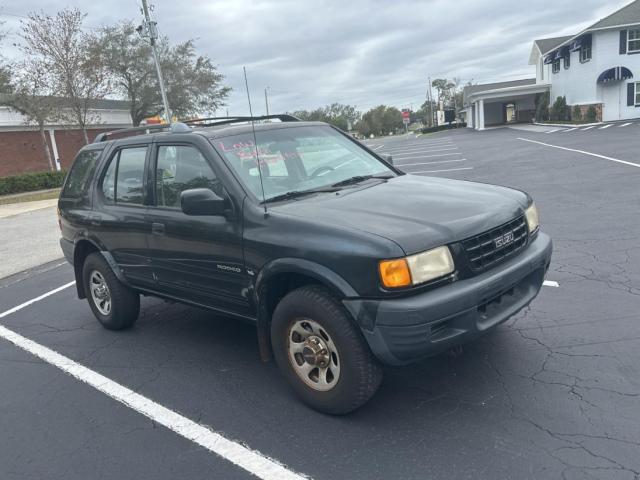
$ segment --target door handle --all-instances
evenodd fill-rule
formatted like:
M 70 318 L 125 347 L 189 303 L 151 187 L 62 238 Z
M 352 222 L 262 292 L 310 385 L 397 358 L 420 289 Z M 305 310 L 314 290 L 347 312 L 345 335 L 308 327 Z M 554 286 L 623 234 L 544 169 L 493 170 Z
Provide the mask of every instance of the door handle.
M 157 235 L 164 235 L 165 233 L 165 225 L 161 223 L 152 222 L 152 234 Z

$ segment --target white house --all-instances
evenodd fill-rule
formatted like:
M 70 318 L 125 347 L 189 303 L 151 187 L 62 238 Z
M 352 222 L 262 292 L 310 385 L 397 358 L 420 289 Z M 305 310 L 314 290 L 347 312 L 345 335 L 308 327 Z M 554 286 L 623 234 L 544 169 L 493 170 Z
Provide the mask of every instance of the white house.
M 481 130 L 488 125 L 531 120 L 535 111 L 535 95 L 549 91 L 552 103 L 558 96 L 565 96 L 569 106 L 580 105 L 583 115 L 592 104 L 595 108 L 598 120 L 613 121 L 640 117 L 640 0 L 636 0 L 574 35 L 562 37 L 534 40 L 528 64 L 536 66 L 536 78 L 518 81 L 466 87 L 464 95 L 468 126 Z

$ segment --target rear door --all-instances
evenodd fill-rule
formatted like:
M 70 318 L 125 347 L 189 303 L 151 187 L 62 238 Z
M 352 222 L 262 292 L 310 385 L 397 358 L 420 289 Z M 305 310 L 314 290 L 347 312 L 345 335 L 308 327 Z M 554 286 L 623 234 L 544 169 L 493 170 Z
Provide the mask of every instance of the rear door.
M 127 279 L 132 285 L 147 288 L 153 288 L 154 282 L 150 259 L 147 252 L 147 237 L 151 230 L 146 214 L 149 195 L 149 189 L 146 172 L 149 159 L 150 146 L 148 142 L 133 141 L 127 144 L 120 144 L 112 150 L 99 178 L 95 198 L 94 216 L 92 220 L 93 228 L 103 244 L 112 255 Z
M 151 227 L 149 246 L 158 290 L 164 294 L 240 315 L 249 315 L 249 304 L 247 296 L 247 275 L 243 264 L 242 245 L 242 224 L 240 212 L 241 205 L 234 204 L 234 213 L 228 216 L 189 216 L 183 213 L 180 206 L 180 194 L 185 190 L 195 188 L 209 188 L 221 197 L 228 197 L 233 202 L 219 172 L 221 165 L 217 164 L 211 148 L 206 148 L 205 141 L 201 139 L 201 144 L 159 141 L 154 146 L 151 163 L 155 198 L 154 205 L 148 209 L 148 217 Z

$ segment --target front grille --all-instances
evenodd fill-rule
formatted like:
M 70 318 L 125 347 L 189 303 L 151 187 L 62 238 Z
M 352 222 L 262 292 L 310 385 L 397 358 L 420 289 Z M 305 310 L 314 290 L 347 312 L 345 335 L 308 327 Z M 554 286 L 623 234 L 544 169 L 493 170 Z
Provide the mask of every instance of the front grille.
M 528 231 L 524 215 L 507 223 L 478 235 L 462 241 L 461 243 L 466 253 L 469 264 L 472 271 L 476 272 L 485 270 L 493 266 L 522 249 L 527 243 Z

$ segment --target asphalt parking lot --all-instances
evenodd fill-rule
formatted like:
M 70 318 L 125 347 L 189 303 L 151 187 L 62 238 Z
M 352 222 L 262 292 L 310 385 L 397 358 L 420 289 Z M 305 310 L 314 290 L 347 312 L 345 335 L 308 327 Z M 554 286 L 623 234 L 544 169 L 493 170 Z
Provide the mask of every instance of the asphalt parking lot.
M 463 129 L 430 135 L 381 138 L 366 142 L 377 151 L 391 153 L 397 166 L 410 173 L 493 183 L 524 189 L 533 196 L 541 212 L 542 228 L 554 239 L 554 254 L 546 285 L 531 306 L 478 341 L 465 347 L 462 355 L 442 355 L 405 368 L 387 368 L 380 391 L 365 407 L 346 417 L 330 417 L 310 411 L 293 397 L 274 365 L 259 362 L 254 327 L 193 308 L 144 298 L 140 319 L 130 332 L 110 332 L 99 327 L 85 301 L 76 300 L 71 267 L 54 262 L 32 272 L 0 279 L 0 327 L 0 380 L 0 478 L 94 479 L 233 478 L 283 478 L 282 473 L 320 479 L 526 479 L 638 479 L 640 475 L 640 224 L 637 220 L 640 201 L 640 124 L 624 127 L 549 134 L 544 131 L 505 128 L 480 132 Z M 246 448 L 235 457 L 212 440 L 212 448 L 203 447 L 196 435 L 190 440 L 139 412 L 145 408 L 136 402 L 125 403 L 98 388 L 69 374 L 79 365 L 101 375 L 95 384 L 123 387 L 187 420 Z M 44 355 L 61 354 L 58 368 L 23 349 L 27 346 Z M 256 450 L 270 465 L 237 466 Z M 24 304 L 65 285 L 62 289 L 32 303 Z M 5 339 L 16 332 L 19 347 Z

